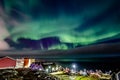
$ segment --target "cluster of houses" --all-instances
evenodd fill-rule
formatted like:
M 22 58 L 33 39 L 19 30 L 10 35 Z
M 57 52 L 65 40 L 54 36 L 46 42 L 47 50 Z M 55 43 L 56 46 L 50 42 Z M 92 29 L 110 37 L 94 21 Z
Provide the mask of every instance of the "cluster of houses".
M 15 59 L 7 56 L 5 57 L 0 58 L 0 69 L 14 68 L 25 68 L 29 67 L 31 63 L 35 62 L 35 59 L 31 59 L 27 58 Z
M 47 72 L 52 72 L 58 70 L 59 68 L 57 64 L 53 62 L 43 61 L 38 59 L 37 61 L 37 59 L 23 58 L 15 59 L 7 56 L 5 57 L 0 58 L 0 69 L 10 69 L 8 68 L 12 69 L 11 68 L 15 69 L 22 68 L 30 68 L 34 70 L 34 69 L 39 70 L 45 70 Z

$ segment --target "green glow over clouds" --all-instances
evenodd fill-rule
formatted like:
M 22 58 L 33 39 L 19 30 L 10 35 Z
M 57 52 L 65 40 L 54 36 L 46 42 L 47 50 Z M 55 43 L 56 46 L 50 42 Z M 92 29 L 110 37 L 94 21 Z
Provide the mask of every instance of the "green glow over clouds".
M 65 44 L 63 43 L 70 43 L 75 45 L 73 46 L 80 45 L 86 45 L 98 42 L 110 38 L 120 38 L 120 25 L 119 21 L 120 21 L 117 15 L 119 15 L 114 9 L 118 8 L 113 6 L 117 3 L 115 0 L 108 0 L 94 1 L 89 3 L 89 1 L 87 2 L 76 0 L 68 0 L 71 2 L 66 2 L 65 4 L 61 4 L 62 2 L 60 1 L 56 2 L 58 1 L 49 2 L 49 0 L 46 0 L 44 3 L 44 0 L 28 0 L 24 2 L 20 1 L 13 0 L 9 1 L 10 0 L 5 0 L 4 5 L 4 7 L 6 14 L 11 19 L 7 22 L 9 23 L 6 27 L 9 30 L 7 30 L 10 34 L 10 38 L 12 38 L 16 43 L 19 38 L 22 38 L 36 40 L 40 40 L 44 38 L 51 37 L 56 37 L 60 39 L 61 44 L 52 45 L 49 49 L 68 49 L 69 47 Z M 12 23 L 12 19 L 15 21 L 16 21 L 17 24 L 14 22 Z M 10 26 L 9 24 L 12 24 L 12 26 L 10 29 L 9 25 Z M 83 5 L 81 4 L 82 2 L 83 4 Z M 11 16 L 12 13 L 13 15 Z

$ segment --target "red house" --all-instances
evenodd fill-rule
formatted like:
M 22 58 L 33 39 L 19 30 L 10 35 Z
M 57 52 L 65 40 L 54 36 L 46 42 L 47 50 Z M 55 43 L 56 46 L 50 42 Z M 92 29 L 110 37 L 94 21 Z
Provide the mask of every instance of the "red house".
M 8 57 L 2 57 L 4 58 L 0 58 L 0 69 L 10 68 L 14 68 L 16 65 L 16 60 L 12 58 Z

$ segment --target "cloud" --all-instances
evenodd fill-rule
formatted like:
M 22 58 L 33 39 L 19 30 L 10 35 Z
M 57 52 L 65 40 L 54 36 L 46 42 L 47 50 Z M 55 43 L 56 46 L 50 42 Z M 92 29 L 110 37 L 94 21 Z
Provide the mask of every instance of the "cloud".
M 6 50 L 10 49 L 10 47 L 5 41 L 1 40 L 0 43 L 0 50 Z
M 10 35 L 7 29 L 6 30 L 6 25 L 2 18 L 0 18 L 0 50 L 3 50 L 10 49 L 10 47 L 8 43 L 3 40 Z

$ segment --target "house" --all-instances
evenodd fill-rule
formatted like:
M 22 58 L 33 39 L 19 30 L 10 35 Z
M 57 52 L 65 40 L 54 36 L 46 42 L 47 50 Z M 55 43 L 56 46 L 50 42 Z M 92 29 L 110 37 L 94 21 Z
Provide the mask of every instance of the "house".
M 16 66 L 16 60 L 10 57 L 6 56 L 7 57 L 0 58 L 0 69 L 13 68 Z

